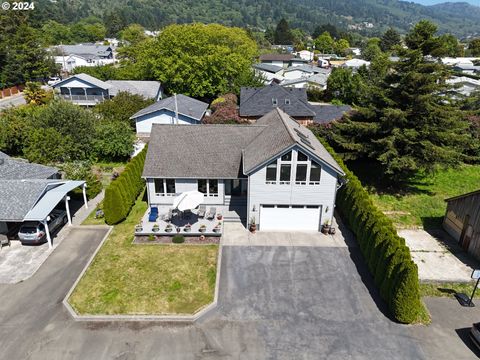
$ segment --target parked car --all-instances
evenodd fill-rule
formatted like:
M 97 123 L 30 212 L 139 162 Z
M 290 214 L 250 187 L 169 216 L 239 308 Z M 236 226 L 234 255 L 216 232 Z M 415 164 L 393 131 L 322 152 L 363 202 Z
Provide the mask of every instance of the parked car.
M 474 323 L 472 326 L 470 333 L 471 338 L 476 347 L 480 349 L 480 323 Z
M 48 85 L 51 86 L 52 86 L 58 82 L 61 81 L 60 77 L 50 77 L 47 82 Z
M 22 244 L 38 244 L 43 243 L 47 241 L 46 236 L 46 230 L 44 224 L 37 222 L 25 222 L 20 228 L 18 233 L 18 237 Z M 59 229 L 60 227 L 68 222 L 66 211 L 57 209 L 54 209 L 50 215 L 50 220 L 48 221 L 48 225 L 50 233 L 52 233 Z

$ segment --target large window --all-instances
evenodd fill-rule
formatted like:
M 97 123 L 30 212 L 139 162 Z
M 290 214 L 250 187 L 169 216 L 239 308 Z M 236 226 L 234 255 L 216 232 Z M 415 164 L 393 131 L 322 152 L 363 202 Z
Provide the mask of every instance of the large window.
M 316 185 L 320 184 L 321 170 L 321 166 L 317 163 L 315 161 L 311 161 L 310 176 L 310 180 L 309 184 L 312 185 Z
M 268 165 L 267 164 L 266 175 L 266 180 L 267 184 L 276 183 L 277 179 L 277 162 L 276 160 Z
M 200 179 L 196 182 L 198 182 L 198 191 L 204 194 L 205 196 L 218 197 L 218 180 L 216 179 Z
M 289 164 L 281 164 L 280 171 L 280 184 L 289 184 L 291 179 L 291 165 Z
M 175 189 L 175 179 L 154 179 L 155 194 L 158 196 L 174 196 L 176 192 Z
M 307 173 L 308 165 L 306 164 L 297 164 L 296 171 L 296 175 L 295 180 L 297 184 L 305 184 L 307 180 Z

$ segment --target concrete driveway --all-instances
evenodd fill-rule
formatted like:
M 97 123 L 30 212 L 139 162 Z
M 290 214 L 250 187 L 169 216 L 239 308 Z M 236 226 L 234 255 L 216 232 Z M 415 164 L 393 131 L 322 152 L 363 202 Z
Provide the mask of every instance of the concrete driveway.
M 16 285 L 0 285 L 0 358 L 6 359 L 243 359 L 421 359 L 425 356 L 412 335 L 411 327 L 395 324 L 382 314 L 383 308 L 362 265 L 357 248 L 335 247 L 224 246 L 223 252 L 219 307 L 217 311 L 193 325 L 146 323 L 90 323 L 74 322 L 63 307 L 61 301 L 106 232 L 106 228 L 92 229 L 74 228 L 71 233 L 30 279 Z

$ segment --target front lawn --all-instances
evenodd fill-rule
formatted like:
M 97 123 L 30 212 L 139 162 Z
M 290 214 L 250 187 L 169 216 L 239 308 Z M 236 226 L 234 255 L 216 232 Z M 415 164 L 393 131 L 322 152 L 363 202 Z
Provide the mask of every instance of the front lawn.
M 132 245 L 134 227 L 148 208 L 145 202 L 138 200 L 127 219 L 115 227 L 69 299 L 70 304 L 80 314 L 192 314 L 213 301 L 215 284 L 218 245 Z
M 377 206 L 389 216 L 395 223 L 399 227 L 413 227 L 436 228 L 440 227 L 445 213 L 446 207 L 445 199 L 451 197 L 473 191 L 479 189 L 480 185 L 480 165 L 465 165 L 457 169 L 441 170 L 434 175 L 422 178 L 411 184 L 409 190 L 401 189 L 396 193 L 389 191 L 380 191 L 374 187 L 368 187 L 373 199 Z

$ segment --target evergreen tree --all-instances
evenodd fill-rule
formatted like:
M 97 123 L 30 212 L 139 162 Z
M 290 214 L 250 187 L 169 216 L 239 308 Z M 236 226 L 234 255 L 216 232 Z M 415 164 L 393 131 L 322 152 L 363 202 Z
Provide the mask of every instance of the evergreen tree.
M 384 33 L 381 39 L 380 43 L 380 47 L 382 51 L 390 51 L 395 46 L 400 45 L 401 40 L 400 35 L 395 29 L 391 27 Z
M 471 135 L 467 132 L 468 124 L 461 118 L 461 113 L 452 101 L 445 94 L 449 87 L 444 83 L 448 74 L 443 64 L 425 61 L 421 50 L 400 49 L 400 61 L 392 64 L 385 79 L 369 87 L 370 99 L 366 105 L 358 109 L 357 113 L 343 122 L 335 124 L 333 141 L 345 154 L 348 159 L 368 158 L 377 162 L 383 174 L 393 182 L 399 182 L 410 179 L 420 171 L 433 171 L 438 166 L 455 166 L 464 159 L 463 153 L 471 141 Z
M 287 45 L 293 44 L 294 39 L 290 29 L 288 23 L 286 19 L 282 18 L 277 25 L 274 35 L 274 43 L 277 44 Z

